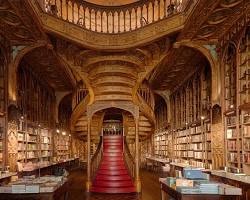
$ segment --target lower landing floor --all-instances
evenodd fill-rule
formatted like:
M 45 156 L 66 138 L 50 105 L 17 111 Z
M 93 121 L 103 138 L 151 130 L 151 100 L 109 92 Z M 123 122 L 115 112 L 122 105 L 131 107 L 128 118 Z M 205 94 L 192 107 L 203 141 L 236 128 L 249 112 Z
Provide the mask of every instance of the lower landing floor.
M 155 174 L 155 173 L 144 170 L 141 171 L 142 192 L 141 195 L 131 194 L 117 194 L 119 195 L 98 194 L 86 193 L 85 185 L 86 181 L 86 170 L 77 170 L 71 172 L 69 178 L 70 185 L 69 192 L 69 200 L 160 200 L 160 192 L 159 175 Z

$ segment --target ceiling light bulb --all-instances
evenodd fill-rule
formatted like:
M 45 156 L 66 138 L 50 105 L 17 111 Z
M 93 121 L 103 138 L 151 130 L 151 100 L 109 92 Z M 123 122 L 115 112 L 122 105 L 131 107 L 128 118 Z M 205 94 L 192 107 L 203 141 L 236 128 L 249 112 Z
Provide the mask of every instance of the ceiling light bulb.
M 60 133 L 60 130 L 58 129 L 55 131 L 58 133 Z

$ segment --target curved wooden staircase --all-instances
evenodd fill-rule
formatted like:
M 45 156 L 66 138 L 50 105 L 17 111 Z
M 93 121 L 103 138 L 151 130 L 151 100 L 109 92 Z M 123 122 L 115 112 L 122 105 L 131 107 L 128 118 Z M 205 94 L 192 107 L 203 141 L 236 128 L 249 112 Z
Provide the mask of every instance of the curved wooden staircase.
M 104 136 L 103 141 L 103 155 L 101 163 L 94 180 L 92 186 L 90 190 L 91 192 L 104 193 L 131 193 L 136 192 L 133 182 L 125 165 L 125 161 L 123 155 L 123 136 L 111 135 L 113 136 Z

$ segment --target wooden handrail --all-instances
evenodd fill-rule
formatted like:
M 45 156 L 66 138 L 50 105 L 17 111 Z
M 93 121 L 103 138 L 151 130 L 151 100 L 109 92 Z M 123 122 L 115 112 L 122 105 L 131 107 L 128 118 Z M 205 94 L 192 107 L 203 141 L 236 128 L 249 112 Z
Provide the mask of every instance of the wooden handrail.
M 133 157 L 131 153 L 130 152 L 126 139 L 125 135 L 124 138 L 124 143 L 123 141 L 124 145 L 124 159 L 126 163 L 126 166 L 129 172 L 129 173 L 133 180 L 135 179 L 135 162 Z
M 103 139 L 101 135 L 100 137 L 100 141 L 97 148 L 95 153 L 91 159 L 90 165 L 91 169 L 91 179 L 93 180 L 99 167 L 102 157 L 103 153 L 103 144 L 102 146 Z
M 88 95 L 88 89 L 84 88 L 80 88 L 76 89 L 76 90 L 73 95 L 72 102 L 72 108 L 75 109 L 78 104 Z
M 130 4 L 119 6 L 106 6 L 98 5 L 84 1 L 80 0 L 37 0 L 42 8 L 44 12 L 66 21 L 73 23 L 85 29 L 92 31 L 109 34 L 117 34 L 125 32 L 129 32 L 143 27 L 153 23 L 164 19 L 172 15 L 185 11 L 194 0 L 143 0 L 135 2 Z

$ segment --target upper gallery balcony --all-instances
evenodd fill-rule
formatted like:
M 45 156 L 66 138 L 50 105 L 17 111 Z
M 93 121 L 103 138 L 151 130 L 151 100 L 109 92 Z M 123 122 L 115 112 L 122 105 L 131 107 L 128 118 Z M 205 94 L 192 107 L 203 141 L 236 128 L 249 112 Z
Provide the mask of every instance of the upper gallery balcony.
M 170 16 L 181 12 L 185 10 L 189 4 L 190 0 L 143 0 L 128 4 L 124 5 L 109 6 L 94 4 L 86 1 L 80 0 L 40 0 L 40 4 L 43 10 L 47 13 L 63 20 L 68 21 L 88 30 L 102 33 L 115 34 L 132 31 L 164 19 Z
M 40 4 L 34 3 L 35 0 L 30 0 L 36 8 L 35 9 L 40 17 L 46 29 L 57 34 L 63 35 L 65 37 L 69 37 L 71 30 L 72 34 L 71 39 L 84 43 L 82 38 L 87 38 L 93 42 L 87 41 L 85 46 L 94 47 L 99 45 L 100 49 L 109 48 L 107 49 L 127 48 L 148 42 L 173 32 L 178 31 L 183 28 L 185 20 L 197 1 L 198 0 L 126 0 L 126 4 L 120 4 L 116 2 L 123 2 L 121 1 L 113 1 L 112 5 L 108 4 L 111 0 L 107 1 L 89 0 L 36 0 Z M 65 24 L 60 26 L 61 23 L 57 20 L 62 20 Z M 68 33 L 64 34 L 65 29 L 67 29 Z M 73 25 L 69 28 L 69 23 Z

